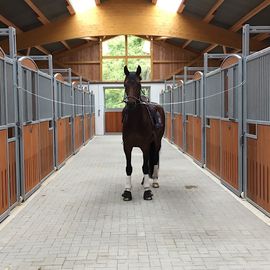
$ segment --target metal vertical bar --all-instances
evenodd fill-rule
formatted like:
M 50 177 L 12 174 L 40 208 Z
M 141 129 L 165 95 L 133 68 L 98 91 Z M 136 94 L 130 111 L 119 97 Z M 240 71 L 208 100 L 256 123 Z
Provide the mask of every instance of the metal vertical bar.
M 243 26 L 242 35 L 242 50 L 243 56 L 244 58 L 248 56 L 250 51 L 249 41 L 250 37 L 250 28 L 249 24 L 247 24 Z
M 175 74 L 173 77 L 173 85 L 171 89 L 171 93 L 170 97 L 171 95 L 170 101 L 171 105 L 170 103 L 171 109 L 171 143 L 175 142 L 174 141 L 174 108 L 173 104 L 174 100 L 173 101 L 173 96 L 175 85 Z
M 238 85 L 237 89 L 238 97 L 238 176 L 239 190 L 241 195 L 243 191 L 243 146 L 244 148 L 243 141 L 244 134 L 243 131 L 243 87 L 241 83 L 243 75 L 242 61 L 242 57 L 241 59 L 238 63 L 237 85 Z
M 183 152 L 187 151 L 186 150 L 186 112 L 185 95 L 185 91 L 187 79 L 187 66 L 185 66 L 184 69 L 184 75 L 183 92 Z

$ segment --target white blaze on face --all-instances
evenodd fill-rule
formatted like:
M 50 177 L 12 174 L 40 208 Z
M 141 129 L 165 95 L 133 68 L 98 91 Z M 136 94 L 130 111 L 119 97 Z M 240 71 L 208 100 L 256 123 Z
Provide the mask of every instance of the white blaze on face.
M 130 191 L 132 187 L 131 184 L 131 176 L 127 176 L 126 178 L 126 182 L 125 189 L 126 190 Z

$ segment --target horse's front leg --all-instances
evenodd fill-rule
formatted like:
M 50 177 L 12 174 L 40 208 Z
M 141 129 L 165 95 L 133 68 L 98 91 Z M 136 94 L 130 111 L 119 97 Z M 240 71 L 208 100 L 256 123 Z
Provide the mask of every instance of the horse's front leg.
M 143 149 L 143 166 L 142 168 L 144 176 L 142 184 L 143 184 L 144 188 L 144 194 L 143 196 L 144 200 L 152 200 L 152 197 L 153 195 L 150 188 L 149 173 L 149 151 L 144 151 Z
M 124 146 L 124 150 L 126 158 L 126 176 L 127 174 L 126 180 L 125 189 L 122 195 L 124 201 L 128 201 L 132 200 L 131 187 L 132 189 L 131 182 L 131 178 L 132 170 L 131 159 L 132 147 L 127 147 L 125 144 Z

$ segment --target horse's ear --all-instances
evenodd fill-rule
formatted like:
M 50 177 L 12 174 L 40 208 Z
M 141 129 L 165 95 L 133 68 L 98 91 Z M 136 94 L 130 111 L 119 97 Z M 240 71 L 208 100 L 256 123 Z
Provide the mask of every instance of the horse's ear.
M 141 68 L 139 64 L 136 71 L 136 75 L 139 76 L 141 73 Z
M 124 68 L 124 72 L 127 77 L 129 75 L 129 71 L 126 65 Z

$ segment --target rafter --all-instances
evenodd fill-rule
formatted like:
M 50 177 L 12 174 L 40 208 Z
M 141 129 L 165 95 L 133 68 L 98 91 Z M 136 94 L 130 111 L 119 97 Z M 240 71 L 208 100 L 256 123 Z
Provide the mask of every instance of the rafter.
M 264 1 L 252 10 L 249 12 L 233 25 L 229 30 L 233 32 L 238 32 L 243 26 L 247 21 L 256 15 L 261 11 L 270 5 L 270 0 L 266 0 Z M 207 52 L 211 51 L 214 48 L 219 45 L 216 44 L 216 46 L 212 48 L 212 44 L 207 50 Z M 258 41 L 262 41 L 263 40 L 257 39 Z
M 37 17 L 40 22 L 44 25 L 46 25 L 50 23 L 50 21 L 48 19 L 42 12 L 32 1 L 33 0 L 24 0 L 27 5 L 39 16 Z M 60 41 L 64 46 L 65 48 L 69 50 L 70 48 L 68 44 L 64 41 Z
M 95 0 L 96 5 L 100 5 L 101 3 L 101 1 L 99 0 Z
M 38 45 L 89 36 L 125 35 L 166 36 L 179 38 L 196 40 L 207 43 L 221 44 L 233 48 L 241 48 L 241 36 L 219 27 L 203 22 L 200 20 L 184 14 L 178 14 L 174 16 L 167 16 L 166 12 L 160 9 L 157 10 L 151 3 L 144 1 L 140 2 L 140 9 L 137 8 L 137 1 L 117 0 L 119 1 L 108 0 L 98 8 L 91 9 L 82 15 L 78 14 L 65 18 L 29 31 L 17 36 L 18 49 L 22 49 Z M 258 42 L 254 42 L 250 45 L 258 49 L 263 46 Z M 133 10 L 133 13 L 126 12 L 126 10 Z M 143 14 L 140 10 L 144 10 Z
M 67 4 L 67 8 L 71 16 L 73 16 L 75 13 L 75 11 L 69 0 L 66 0 Z
M 186 4 L 188 0 L 183 0 L 180 5 L 177 12 L 180 14 L 183 13 L 184 10 L 186 6 Z
M 214 15 L 215 13 L 222 4 L 225 1 L 223 0 L 216 0 L 216 2 L 206 15 L 203 20 L 204 22 L 209 23 L 214 17 Z M 183 44 L 183 48 L 187 47 L 192 41 L 193 40 L 188 40 Z
M 8 26 L 11 26 L 15 28 L 17 33 L 22 34 L 20 33 L 25 33 L 22 30 L 13 23 L 6 18 L 4 16 L 0 15 L 0 21 L 4 24 Z M 50 54 L 51 53 L 46 50 L 46 49 L 41 46 L 35 46 L 35 48 L 42 52 L 46 54 Z M 27 49 L 27 53 L 29 52 L 30 54 L 31 47 L 28 47 Z

